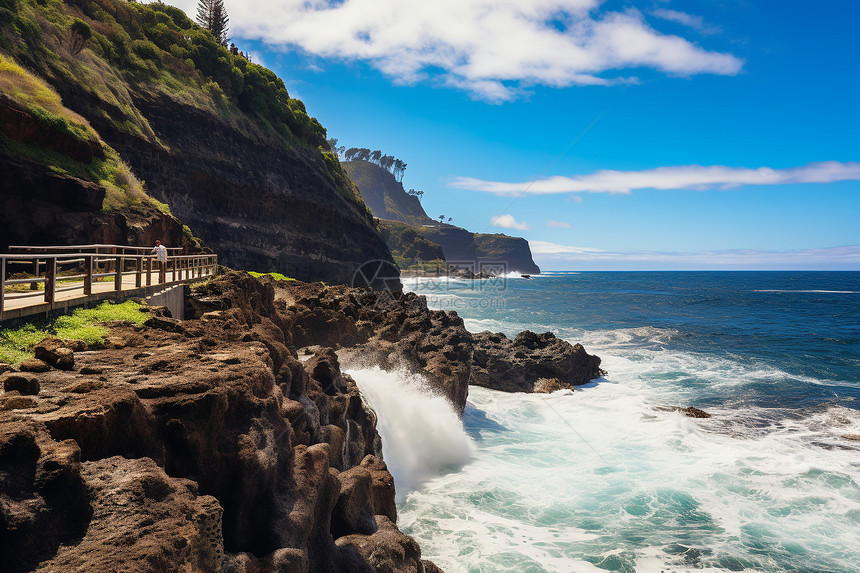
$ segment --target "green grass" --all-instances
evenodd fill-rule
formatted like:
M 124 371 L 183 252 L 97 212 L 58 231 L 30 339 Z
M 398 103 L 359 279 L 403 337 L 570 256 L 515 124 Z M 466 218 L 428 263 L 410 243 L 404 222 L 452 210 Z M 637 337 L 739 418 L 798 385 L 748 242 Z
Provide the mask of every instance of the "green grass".
M 12 364 L 20 363 L 22 360 L 33 357 L 33 347 L 41 340 L 50 335 L 48 331 L 31 324 L 29 324 L 17 329 L 4 329 L 0 330 L 0 362 Z
M 149 318 L 149 314 L 140 311 L 140 305 L 132 300 L 119 304 L 105 302 L 94 308 L 76 310 L 70 315 L 60 317 L 51 324 L 43 327 L 32 324 L 28 324 L 16 329 L 0 329 L 0 362 L 17 364 L 25 359 L 33 357 L 33 347 L 45 337 L 53 335 L 63 339 L 83 340 L 91 348 L 98 348 L 104 344 L 108 329 L 103 323 L 124 321 L 141 324 Z
M 256 272 L 252 271 L 248 271 L 251 276 L 258 278 L 265 275 L 270 276 L 275 280 L 282 281 L 290 281 L 297 280 L 291 277 L 288 277 L 280 273 L 275 272 L 265 273 Z

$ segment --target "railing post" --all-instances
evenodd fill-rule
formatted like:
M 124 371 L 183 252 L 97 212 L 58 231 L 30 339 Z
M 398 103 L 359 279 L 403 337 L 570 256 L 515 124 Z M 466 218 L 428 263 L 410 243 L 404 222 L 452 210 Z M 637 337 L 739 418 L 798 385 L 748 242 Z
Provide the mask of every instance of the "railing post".
M 136 265 L 137 269 L 136 278 L 135 284 L 138 289 L 142 286 L 143 260 L 141 256 L 136 256 Z
M 117 257 L 115 257 L 116 270 L 115 275 L 115 280 L 114 291 L 122 291 L 122 272 L 124 263 L 124 259 L 120 256 Z
M 34 265 L 33 274 L 34 278 L 38 277 L 39 275 L 39 260 L 37 256 L 34 260 Z M 37 288 L 38 283 L 34 282 L 30 283 L 30 290 L 37 290 L 38 286 Z
M 147 256 L 146 261 L 146 285 L 151 287 L 152 281 L 152 258 Z
M 172 271 L 172 282 L 175 282 L 177 277 L 177 264 L 178 260 L 174 258 L 173 260 Z
M 84 281 L 84 295 L 88 296 L 92 294 L 93 282 L 93 272 L 94 256 L 84 256 L 85 273 L 86 275 Z
M 1 315 L 4 309 L 4 304 L 6 283 L 6 259 L 0 256 L 0 313 Z
M 163 262 L 159 262 L 159 284 L 163 284 L 166 283 L 167 267 L 168 263 L 167 261 Z
M 44 291 L 45 302 L 50 303 L 55 303 L 55 289 L 57 265 L 56 258 L 50 258 L 46 260 L 45 285 L 45 293 Z

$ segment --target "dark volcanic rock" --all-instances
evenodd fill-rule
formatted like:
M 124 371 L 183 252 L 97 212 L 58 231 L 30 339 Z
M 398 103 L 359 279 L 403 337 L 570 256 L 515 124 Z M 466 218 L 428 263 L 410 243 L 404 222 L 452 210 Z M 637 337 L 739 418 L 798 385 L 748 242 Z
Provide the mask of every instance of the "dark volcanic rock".
M 218 117 L 168 98 L 141 94 L 135 97 L 135 103 L 165 147 L 118 131 L 111 122 L 98 118 L 90 119 L 106 141 L 118 150 L 140 178 L 146 181 L 148 194 L 170 205 L 173 213 L 218 254 L 220 262 L 231 267 L 260 271 L 277 271 L 298 279 L 349 283 L 357 269 L 365 262 L 375 260 L 393 262 L 389 251 L 363 204 L 342 197 L 320 154 L 296 144 L 288 148 L 277 138 L 234 128 Z M 72 102 L 85 96 L 81 94 L 63 94 L 66 100 Z
M 83 464 L 81 475 L 87 487 L 92 515 L 90 526 L 81 542 L 62 545 L 53 558 L 40 564 L 36 571 L 121 571 L 130 573 L 164 571 L 220 571 L 224 560 L 221 527 L 222 509 L 214 497 L 198 495 L 197 485 L 189 480 L 170 477 L 149 458 L 131 459 L 113 457 Z
M 34 348 L 35 357 L 56 368 L 63 370 L 72 370 L 74 367 L 74 351 L 65 342 L 55 338 L 46 338 L 37 344 Z
M 552 389 L 581 385 L 601 376 L 599 357 L 587 354 L 580 344 L 573 345 L 556 337 L 551 333 L 537 334 L 528 330 L 519 333 L 512 342 L 503 334 L 486 331 L 474 335 L 474 351 L 470 382 L 472 384 L 509 392 L 533 392 L 538 381 L 544 379 L 557 379 L 558 385 L 548 387 Z M 545 389 L 546 383 L 542 381 L 537 390 Z
M 225 310 L 206 312 L 208 318 L 181 322 L 182 332 L 119 324 L 112 326 L 109 347 L 76 355 L 81 370 L 102 370 L 98 378 L 58 369 L 41 375 L 42 393 L 31 398 L 10 390 L 0 398 L 0 508 L 0 536 L 4 566 L 16 571 L 32 570 L 40 560 L 40 570 L 256 572 L 341 572 L 346 561 L 362 571 L 379 571 L 374 556 L 339 548 L 334 538 L 352 538 L 354 545 L 369 534 L 399 572 L 414 566 L 414 540 L 400 533 L 390 521 L 380 538 L 376 520 L 394 516 L 394 482 L 381 459 L 381 446 L 374 413 L 365 407 L 354 381 L 342 372 L 333 349 L 320 346 L 304 364 L 297 360 L 287 345 L 292 341 L 291 321 L 276 308 L 274 288 L 239 272 L 212 280 L 204 290 L 208 299 Z M 50 448 L 73 448 L 74 456 L 65 466 L 41 460 Z M 41 478 L 40 467 L 59 473 L 54 482 Z M 63 484 L 61 496 L 42 488 L 47 483 Z M 10 372 L 5 378 L 32 375 Z
M 3 570 L 12 573 L 31 570 L 40 561 L 54 554 L 62 543 L 72 542 L 86 531 L 92 512 L 89 495 L 81 474 L 80 451 L 74 441 L 57 442 L 51 439 L 42 426 L 29 421 L 4 421 L 0 426 L 0 552 L 2 556 Z
M 40 391 L 40 386 L 39 379 L 31 374 L 27 373 L 8 372 L 2 376 L 3 388 L 5 392 L 10 392 L 15 391 L 22 395 L 37 395 Z

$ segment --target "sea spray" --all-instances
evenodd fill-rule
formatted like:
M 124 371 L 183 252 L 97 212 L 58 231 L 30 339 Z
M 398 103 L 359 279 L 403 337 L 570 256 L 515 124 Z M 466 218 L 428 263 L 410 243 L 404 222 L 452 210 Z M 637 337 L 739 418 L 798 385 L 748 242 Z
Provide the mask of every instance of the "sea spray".
M 374 367 L 365 369 L 347 370 L 357 383 L 365 400 L 378 415 L 377 430 L 382 438 L 384 459 L 394 477 L 398 503 L 402 502 L 409 493 L 426 481 L 469 462 L 474 455 L 475 447 L 471 439 L 464 431 L 462 422 L 449 401 L 443 396 L 434 394 L 421 375 L 400 371 L 390 372 Z
M 437 308 L 454 299 L 469 331 L 503 331 L 511 337 L 524 328 L 553 332 L 600 356 L 609 375 L 581 391 L 543 395 L 507 394 L 471 387 L 464 422 L 477 447 L 474 460 L 460 471 L 427 482 L 399 505 L 400 528 L 420 541 L 422 554 L 450 573 L 610 571 L 635 572 L 751 571 L 856 573 L 860 557 L 860 405 L 860 322 L 859 273 L 586 273 L 507 281 L 505 290 L 490 293 L 452 282 Z M 714 415 L 709 420 L 691 419 L 666 407 L 699 406 Z M 491 295 L 506 300 L 495 308 L 465 302 Z

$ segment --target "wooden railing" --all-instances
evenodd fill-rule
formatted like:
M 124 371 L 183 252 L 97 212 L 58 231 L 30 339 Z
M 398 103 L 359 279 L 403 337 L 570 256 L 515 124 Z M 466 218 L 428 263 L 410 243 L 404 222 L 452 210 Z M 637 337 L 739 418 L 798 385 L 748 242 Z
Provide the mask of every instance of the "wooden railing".
M 134 278 L 133 287 L 130 281 L 124 288 L 135 288 L 199 278 L 216 274 L 218 261 L 216 254 L 169 255 L 166 264 L 159 264 L 151 253 L 153 247 L 137 247 L 118 245 L 83 245 L 60 247 L 9 247 L 14 253 L 0 255 L 0 313 L 12 300 L 30 298 L 37 302 L 41 296 L 46 303 L 54 303 L 58 293 L 77 289 L 82 291 L 82 296 L 93 295 L 94 287 L 105 282 L 113 282 L 113 289 L 99 289 L 100 293 L 106 290 L 122 291 L 125 279 Z M 30 290 L 14 291 L 17 285 L 28 285 Z M 168 252 L 179 253 L 182 248 L 168 248 Z M 10 275 L 24 274 L 19 278 L 6 278 Z

